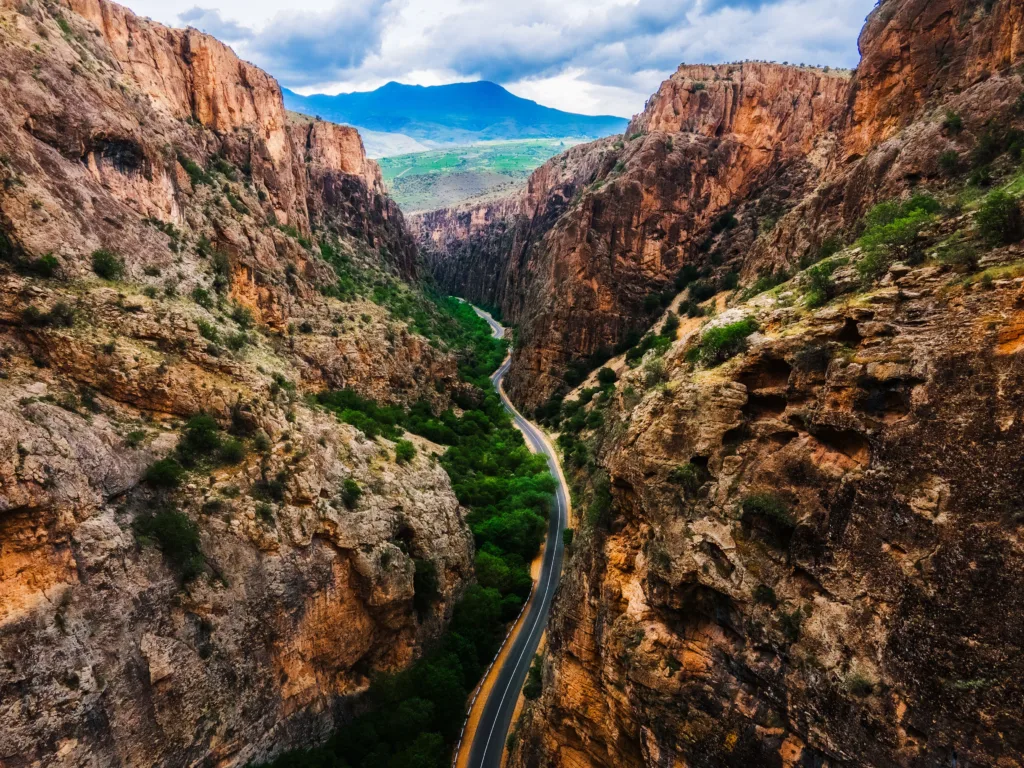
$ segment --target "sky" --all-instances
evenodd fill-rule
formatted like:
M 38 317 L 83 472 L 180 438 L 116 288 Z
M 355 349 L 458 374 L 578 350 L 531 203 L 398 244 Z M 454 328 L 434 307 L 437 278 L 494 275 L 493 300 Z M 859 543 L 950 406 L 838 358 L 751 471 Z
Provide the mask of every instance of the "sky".
M 135 12 L 172 26 L 194 26 L 230 44 L 239 55 L 273 74 L 282 85 L 303 94 L 371 90 L 391 81 L 428 85 L 484 79 L 498 82 L 517 95 L 567 111 L 628 117 L 642 109 L 646 100 L 681 63 L 715 63 L 751 59 L 848 67 L 858 64 L 857 36 L 876 0 L 299 0 L 120 0 Z

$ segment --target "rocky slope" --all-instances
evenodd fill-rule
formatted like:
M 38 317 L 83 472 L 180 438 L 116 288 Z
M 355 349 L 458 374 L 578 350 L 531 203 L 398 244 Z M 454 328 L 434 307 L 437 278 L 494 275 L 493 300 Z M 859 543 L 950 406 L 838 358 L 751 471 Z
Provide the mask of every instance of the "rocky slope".
M 613 360 L 622 377 L 614 392 L 579 407 L 585 418 L 561 422 L 582 518 L 550 628 L 541 697 L 527 709 L 513 740 L 513 766 L 1015 766 L 1024 764 L 1020 646 L 1024 627 L 1014 596 L 1021 594 L 1021 488 L 1015 467 L 1022 448 L 1020 359 L 1024 324 L 1024 247 L 985 240 L 986 183 L 1020 194 L 1020 147 L 1002 152 L 1022 134 L 1024 41 L 1019 2 L 885 0 L 871 15 L 861 38 L 862 59 L 845 105 L 805 160 L 805 172 L 770 227 L 759 227 L 767 190 L 756 188 L 726 202 L 738 223 L 716 235 L 701 266 L 738 271 L 741 291 L 721 290 L 711 301 L 716 317 L 687 319 L 634 368 Z M 875 202 L 930 192 L 942 203 L 892 249 L 910 260 L 870 270 L 865 214 Z M 693 119 L 668 83 L 635 126 L 684 125 Z M 720 358 L 708 351 L 716 329 L 736 330 L 745 319 L 744 341 Z M 828 238 L 839 253 L 818 262 Z
M 373 671 L 404 666 L 439 632 L 471 572 L 472 539 L 446 474 L 429 456 L 439 448 L 420 440 L 418 458 L 399 464 L 388 441 L 370 439 L 307 403 L 304 394 L 347 386 L 383 402 L 431 401 L 441 408 L 458 385 L 456 358 L 366 297 L 377 286 L 416 299 L 403 280 L 417 276 L 416 247 L 353 129 L 288 117 L 276 82 L 207 35 L 165 28 L 104 0 L 1 0 L 0 5 L 0 652 L 0 765 L 238 765 L 321 739 L 354 702 Z M 438 594 L 420 616 L 414 608 L 414 560 L 431 560 L 438 574 Z M 181 480 L 145 473 L 160 459 L 189 454 L 196 467 Z M 186 437 L 185 422 L 201 412 L 213 416 L 215 433 Z
M 845 111 L 850 79 L 844 74 L 770 64 L 745 63 L 714 66 L 682 66 L 660 89 L 621 140 L 609 139 L 572 149 L 539 169 L 518 197 L 465 210 L 441 211 L 418 218 L 415 223 L 423 252 L 436 279 L 447 290 L 499 308 L 520 329 L 509 384 L 510 392 L 524 405 L 534 407 L 558 389 L 569 364 L 599 354 L 650 324 L 649 298 L 670 289 L 678 269 L 701 258 L 700 250 L 709 230 L 736 199 L 771 181 L 778 196 L 794 194 L 817 169 L 815 150 L 834 140 L 829 131 Z

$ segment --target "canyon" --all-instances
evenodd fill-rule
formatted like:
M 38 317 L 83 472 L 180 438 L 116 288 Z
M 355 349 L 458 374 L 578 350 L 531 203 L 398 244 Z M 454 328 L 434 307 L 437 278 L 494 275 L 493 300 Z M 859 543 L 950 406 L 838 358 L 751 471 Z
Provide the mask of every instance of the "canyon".
M 168 29 L 107 0 L 0 0 L 0 683 L 0 765 L 367 765 L 343 753 L 361 740 L 337 735 L 400 687 L 401 673 L 439 652 L 473 667 L 451 633 L 461 601 L 493 576 L 495 553 L 430 421 L 430 438 L 330 406 L 330 394 L 430 419 L 483 418 L 468 369 L 481 361 L 445 334 L 447 294 L 492 310 L 516 332 L 505 383 L 511 401 L 553 432 L 573 495 L 562 583 L 504 755 L 511 768 L 643 766 L 901 767 L 1024 764 L 1022 663 L 1024 384 L 1024 6 L 1015 0 L 882 0 L 865 23 L 856 71 L 755 62 L 679 66 L 620 135 L 568 148 L 505 199 L 405 218 L 354 129 L 287 112 L 277 81 L 197 29 Z M 434 765 L 446 765 L 455 732 L 422 747 Z M 459 719 L 464 691 L 429 677 Z M 416 696 L 387 717 L 429 708 Z M 499 605 L 494 622 L 516 616 L 516 600 Z

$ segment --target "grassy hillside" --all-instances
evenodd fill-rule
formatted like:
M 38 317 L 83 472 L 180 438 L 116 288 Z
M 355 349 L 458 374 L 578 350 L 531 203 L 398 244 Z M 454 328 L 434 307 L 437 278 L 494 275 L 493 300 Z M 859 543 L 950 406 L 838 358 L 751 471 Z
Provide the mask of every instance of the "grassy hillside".
M 391 195 L 406 213 L 426 211 L 503 194 L 524 181 L 532 171 L 549 159 L 578 141 L 571 139 L 540 139 L 506 142 L 490 142 L 468 146 L 382 158 L 379 162 Z

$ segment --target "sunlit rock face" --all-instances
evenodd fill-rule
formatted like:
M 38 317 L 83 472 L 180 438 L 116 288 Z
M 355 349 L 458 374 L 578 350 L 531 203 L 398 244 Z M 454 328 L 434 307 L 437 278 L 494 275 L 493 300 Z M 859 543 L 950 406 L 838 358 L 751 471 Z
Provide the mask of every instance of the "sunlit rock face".
M 352 708 L 373 674 L 406 667 L 443 628 L 472 571 L 473 541 L 445 471 L 429 456 L 443 449 L 421 440 L 417 459 L 398 465 L 387 441 L 373 441 L 306 402 L 305 394 L 348 386 L 383 403 L 412 403 L 424 399 L 443 409 L 459 386 L 456 360 L 369 301 L 340 301 L 326 290 L 338 277 L 305 239 L 333 243 L 339 256 L 402 280 L 417 276 L 416 246 L 353 129 L 288 115 L 276 82 L 209 36 L 153 24 L 112 3 L 74 0 L 67 5 L 0 1 L 0 502 L 0 765 L 240 765 L 321 741 Z M 144 480 L 146 469 L 176 449 L 184 420 L 202 411 L 247 442 L 249 455 L 191 474 L 174 492 L 160 492 Z M 172 559 L 137 531 L 136 520 L 169 506 L 193 524 L 204 559 L 199 576 L 184 584 Z M 414 607 L 414 559 L 430 560 L 438 572 L 438 598 L 419 614 Z M 100 280 L 94 269 L 96 251 L 108 251 L 121 263 L 119 280 Z M 357 501 L 342 495 L 345 480 L 356 480 L 363 492 Z

